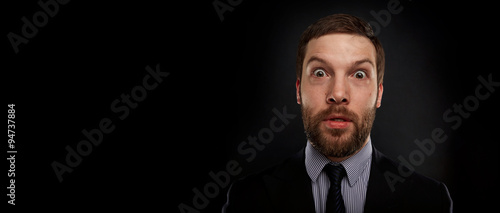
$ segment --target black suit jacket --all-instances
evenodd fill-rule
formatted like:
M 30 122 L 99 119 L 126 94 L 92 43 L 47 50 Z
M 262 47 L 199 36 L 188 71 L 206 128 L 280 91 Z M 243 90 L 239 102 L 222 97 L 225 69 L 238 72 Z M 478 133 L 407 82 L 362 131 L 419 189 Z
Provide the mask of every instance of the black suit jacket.
M 310 179 L 305 169 L 305 154 L 304 149 L 297 154 L 281 163 L 255 175 L 249 176 L 233 183 L 228 193 L 228 199 L 222 212 L 232 213 L 253 212 L 265 213 L 290 212 L 313 213 L 315 210 Z M 373 147 L 370 176 L 368 185 L 364 212 L 452 212 L 452 201 L 448 191 L 444 184 L 414 172 L 406 178 L 398 173 L 398 164 L 387 157 Z M 395 179 L 396 175 L 403 179 Z M 392 184 L 394 188 L 390 189 Z

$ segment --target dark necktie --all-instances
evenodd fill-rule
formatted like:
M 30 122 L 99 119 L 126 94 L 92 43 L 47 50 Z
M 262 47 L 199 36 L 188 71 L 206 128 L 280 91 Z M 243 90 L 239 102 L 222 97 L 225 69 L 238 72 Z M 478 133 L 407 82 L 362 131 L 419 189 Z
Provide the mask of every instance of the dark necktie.
M 334 166 L 336 165 L 327 164 L 324 169 L 330 180 L 330 186 L 327 199 L 326 206 L 326 213 L 345 213 L 345 208 L 344 203 L 341 192 L 341 185 L 342 179 L 346 174 L 344 167 L 342 165 Z

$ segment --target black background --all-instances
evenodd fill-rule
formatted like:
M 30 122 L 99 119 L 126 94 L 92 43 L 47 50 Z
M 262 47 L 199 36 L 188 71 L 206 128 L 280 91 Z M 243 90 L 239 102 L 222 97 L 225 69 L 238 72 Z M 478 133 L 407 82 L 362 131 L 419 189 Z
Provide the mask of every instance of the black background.
M 239 163 L 241 174 L 230 177 L 230 181 L 278 162 L 302 148 L 306 142 L 300 117 L 300 108 L 295 99 L 295 56 L 299 36 L 308 25 L 321 17 L 335 13 L 349 13 L 370 21 L 377 21 L 370 12 L 387 11 L 387 2 L 331 1 L 278 2 L 244 0 L 223 14 L 224 20 L 220 20 L 211 0 L 205 1 L 123 2 L 71 1 L 59 9 L 27 44 L 21 44 L 16 55 L 6 35 L 11 32 L 21 35 L 22 17 L 32 18 L 41 8 L 36 1 L 6 1 L 2 7 L 4 16 L 2 51 L 5 88 L 5 104 L 16 103 L 16 209 L 35 207 L 56 211 L 69 211 L 79 209 L 125 209 L 136 207 L 146 210 L 164 209 L 168 212 L 178 212 L 181 203 L 193 207 L 194 188 L 201 190 L 213 180 L 208 174 L 226 170 L 226 163 L 233 160 Z M 498 126 L 498 88 L 469 115 L 456 130 L 450 128 L 454 123 L 443 120 L 443 113 L 473 95 L 481 77 L 498 81 L 496 22 L 490 8 L 496 7 L 477 2 L 443 3 L 401 0 L 402 12 L 392 15 L 386 26 L 380 28 L 378 36 L 385 48 L 386 62 L 383 99 L 372 132 L 373 145 L 392 158 L 405 157 L 419 148 L 413 141 L 429 138 L 435 128 L 443 129 L 448 138 L 414 170 L 446 183 L 453 199 L 456 213 L 468 208 L 491 209 L 498 197 L 498 138 L 494 134 Z M 116 128 L 109 134 L 104 134 L 102 142 L 70 173 L 64 174 L 64 182 L 59 182 L 51 166 L 54 161 L 64 163 L 68 145 L 74 148 L 84 137 L 81 130 L 97 129 L 102 118 L 110 118 Z M 123 120 L 110 109 L 111 103 L 141 84 L 148 66 L 155 68 L 158 63 L 161 71 L 170 73 L 156 89 L 147 92 L 146 98 Z M 297 115 L 281 132 L 275 133 L 272 141 L 249 162 L 236 150 L 239 144 L 268 127 L 274 108 L 281 112 L 285 106 L 288 113 Z M 224 202 L 228 186 L 220 189 L 200 212 L 219 212 Z M 8 170 L 8 160 L 4 168 Z

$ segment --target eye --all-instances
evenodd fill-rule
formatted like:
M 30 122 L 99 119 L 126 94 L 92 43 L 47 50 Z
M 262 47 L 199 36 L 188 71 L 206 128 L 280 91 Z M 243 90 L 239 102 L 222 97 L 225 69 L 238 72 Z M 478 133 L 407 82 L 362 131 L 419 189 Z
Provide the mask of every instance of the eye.
M 326 72 L 322 69 L 317 69 L 313 71 L 313 75 L 317 77 L 324 77 L 326 76 Z
M 364 71 L 358 70 L 360 71 L 356 71 L 354 74 L 354 77 L 358 79 L 364 79 L 366 77 L 366 73 Z

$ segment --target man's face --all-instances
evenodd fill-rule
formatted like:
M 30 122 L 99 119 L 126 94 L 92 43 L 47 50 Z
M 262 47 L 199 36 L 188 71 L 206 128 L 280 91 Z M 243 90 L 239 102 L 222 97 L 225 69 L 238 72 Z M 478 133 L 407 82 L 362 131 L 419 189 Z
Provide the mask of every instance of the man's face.
M 303 64 L 302 79 L 296 81 L 297 95 L 297 101 L 301 106 L 304 125 L 307 136 L 312 145 L 323 154 L 333 160 L 343 160 L 359 151 L 367 142 L 375 116 L 375 109 L 380 107 L 383 90 L 382 84 L 377 85 L 376 57 L 375 48 L 368 38 L 350 34 L 334 33 L 310 40 L 307 46 Z

